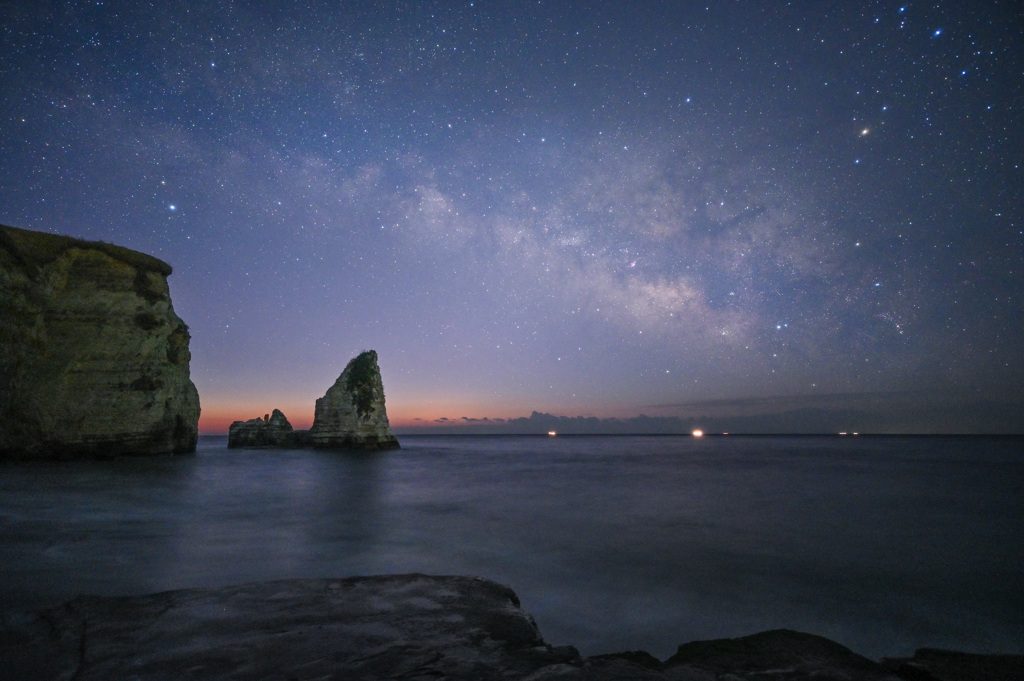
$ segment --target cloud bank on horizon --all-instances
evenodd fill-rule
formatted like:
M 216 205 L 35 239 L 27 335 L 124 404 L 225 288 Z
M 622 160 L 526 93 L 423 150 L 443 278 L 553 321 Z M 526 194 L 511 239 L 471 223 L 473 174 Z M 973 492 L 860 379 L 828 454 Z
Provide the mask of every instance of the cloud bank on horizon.
M 294 421 L 358 351 L 378 350 L 393 422 L 410 426 L 443 418 L 506 418 L 531 412 L 623 418 L 644 414 L 689 421 L 710 404 L 731 405 L 722 418 L 751 416 L 738 401 L 793 399 L 807 405 L 844 401 L 840 411 L 869 410 L 889 430 L 1020 430 L 1024 270 L 1020 28 L 1020 14 L 1000 5 L 911 7 L 718 8 L 656 3 L 634 12 L 615 3 L 540 5 L 528 15 L 488 3 L 292 7 L 269 2 L 252 8 L 177 2 L 158 17 L 143 7 L 18 5 L 3 24 L 11 48 L 0 59 L 8 83 L 3 112 L 0 222 L 124 244 L 170 261 L 175 309 L 192 327 L 193 370 L 208 430 L 282 406 Z M 890 418 L 908 399 L 921 407 L 900 425 Z

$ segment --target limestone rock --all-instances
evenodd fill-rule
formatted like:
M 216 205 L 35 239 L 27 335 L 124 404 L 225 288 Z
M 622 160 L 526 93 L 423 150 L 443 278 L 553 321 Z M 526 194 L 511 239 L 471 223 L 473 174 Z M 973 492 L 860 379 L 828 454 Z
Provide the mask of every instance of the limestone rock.
M 434 678 L 478 680 L 520 678 L 547 665 L 579 659 L 576 649 L 547 646 L 511 589 L 486 580 L 463 577 L 429 577 L 420 574 L 361 578 L 294 580 L 209 589 L 197 589 L 123 598 L 81 597 L 0 633 L 0 675 L 11 674 L 10 678 L 98 680 L 115 679 L 343 679 Z
M 323 398 L 317 400 L 312 430 L 294 430 L 283 413 L 276 409 L 271 414 L 260 418 L 233 422 L 229 429 L 228 447 L 286 448 L 310 446 L 327 449 L 392 449 L 400 447 L 397 439 L 390 431 L 385 405 L 383 387 L 375 351 L 370 350 L 362 353 L 352 360 Z
M 375 351 L 371 350 L 362 353 L 350 361 L 338 379 L 322 398 L 317 399 L 313 425 L 309 434 L 312 445 L 319 448 L 393 449 L 399 447 L 398 441 L 391 432 L 386 412 L 383 387 Z
M 200 400 L 189 375 L 189 335 L 187 325 L 174 313 L 167 283 L 172 267 L 154 257 L 113 245 L 0 226 L 0 458 L 55 458 L 102 457 L 131 454 L 169 454 L 195 451 Z
M 297 442 L 296 432 L 282 412 L 275 408 L 271 415 L 265 415 L 262 419 L 257 418 L 246 421 L 235 421 L 229 426 L 228 441 L 228 448 L 251 447 L 287 447 L 296 446 Z
M 335 579 L 305 579 L 167 592 L 135 597 L 79 597 L 59 607 L 32 614 L 0 612 L 0 679 L 75 680 L 123 679 L 158 680 L 198 679 L 269 680 L 345 679 L 351 681 L 395 679 L 586 681 L 977 681 L 1022 679 L 1024 655 L 973 655 L 930 650 L 919 651 L 912 660 L 890 660 L 883 667 L 828 639 L 794 631 L 776 630 L 745 637 L 688 643 L 664 664 L 642 650 L 582 658 L 573 646 L 553 647 L 545 641 L 511 589 L 481 578 L 413 574 Z

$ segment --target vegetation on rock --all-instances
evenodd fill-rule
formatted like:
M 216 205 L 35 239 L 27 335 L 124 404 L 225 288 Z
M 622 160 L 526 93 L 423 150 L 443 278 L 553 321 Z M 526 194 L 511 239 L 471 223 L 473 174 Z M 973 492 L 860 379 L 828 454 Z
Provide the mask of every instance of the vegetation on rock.
M 371 350 L 363 352 L 351 361 L 349 365 L 345 388 L 350 392 L 359 417 L 363 418 L 373 412 L 374 390 L 379 374 L 379 370 L 377 366 L 377 355 L 375 351 Z

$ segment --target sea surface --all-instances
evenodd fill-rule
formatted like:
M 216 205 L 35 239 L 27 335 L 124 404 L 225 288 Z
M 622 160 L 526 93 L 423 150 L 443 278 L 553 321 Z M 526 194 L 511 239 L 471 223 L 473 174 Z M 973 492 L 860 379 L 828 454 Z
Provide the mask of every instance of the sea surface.
M 976 652 L 1024 653 L 1024 439 L 968 437 L 571 437 L 403 436 L 401 451 L 356 454 L 298 450 L 228 450 L 225 438 L 202 438 L 195 456 L 0 466 L 0 610 L 11 611 L 55 605 L 80 594 L 122 595 L 273 579 L 416 572 L 480 575 L 512 586 L 550 644 L 574 644 L 586 655 L 641 648 L 664 660 L 683 642 L 787 628 L 822 634 L 872 658 L 908 655 L 922 645 Z

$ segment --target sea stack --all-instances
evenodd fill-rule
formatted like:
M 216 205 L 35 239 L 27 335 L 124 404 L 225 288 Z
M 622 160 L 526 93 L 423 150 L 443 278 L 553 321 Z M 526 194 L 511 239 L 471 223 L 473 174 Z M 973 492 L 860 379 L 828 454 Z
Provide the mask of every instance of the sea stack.
M 396 449 L 400 447 L 397 438 L 391 433 L 386 411 L 383 387 L 375 350 L 362 353 L 350 361 L 338 379 L 322 398 L 317 399 L 312 430 L 294 430 L 284 414 L 277 409 L 261 418 L 233 422 L 229 427 L 228 448 L 284 448 L 311 447 L 323 449 L 358 450 Z
M 284 414 L 279 409 L 274 409 L 272 414 L 246 421 L 235 421 L 229 426 L 228 441 L 228 448 L 251 447 L 283 447 L 298 446 L 299 437 Z
M 400 447 L 397 438 L 391 433 L 385 407 L 385 398 L 378 363 L 377 353 L 372 350 L 363 352 L 350 361 L 338 379 L 322 398 L 316 400 L 314 422 L 309 434 L 311 443 L 314 447 L 332 449 L 392 449 Z
M 61 459 L 184 453 L 195 451 L 200 409 L 198 393 L 190 378 L 189 331 L 173 310 L 167 280 L 172 267 L 157 258 L 114 245 L 0 226 L 0 459 Z

